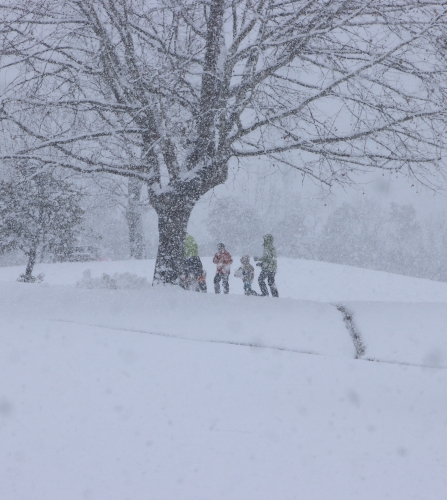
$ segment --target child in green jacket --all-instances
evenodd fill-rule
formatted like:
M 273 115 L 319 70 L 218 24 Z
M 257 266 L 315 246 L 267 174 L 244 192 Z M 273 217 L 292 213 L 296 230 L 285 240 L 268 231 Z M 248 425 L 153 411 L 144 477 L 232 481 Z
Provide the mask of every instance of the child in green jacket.
M 185 259 L 184 264 L 184 272 L 183 287 L 188 290 L 193 289 L 205 293 L 207 292 L 206 275 L 200 258 L 198 254 L 198 246 L 194 239 L 191 235 L 187 234 L 185 238 L 184 247 L 184 255 Z
M 264 236 L 264 244 L 263 242 L 264 250 L 262 258 L 255 257 L 255 261 L 260 261 L 255 265 L 263 267 L 258 280 L 262 296 L 268 296 L 268 290 L 265 281 L 267 279 L 270 290 L 273 297 L 279 297 L 275 282 L 275 277 L 277 269 L 277 257 L 276 250 L 273 244 L 273 237 L 270 233 Z

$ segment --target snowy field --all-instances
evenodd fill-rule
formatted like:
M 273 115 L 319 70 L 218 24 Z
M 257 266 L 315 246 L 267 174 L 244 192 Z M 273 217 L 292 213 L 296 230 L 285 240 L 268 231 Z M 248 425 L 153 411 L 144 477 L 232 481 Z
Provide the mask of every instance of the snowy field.
M 164 287 L 129 289 L 90 289 L 75 286 L 88 267 L 93 278 L 127 272 L 151 279 L 154 261 L 103 262 L 37 265 L 34 273 L 46 273 L 43 285 L 14 282 L 24 268 L 0 267 L 0 499 L 11 500 L 148 500 L 355 500 L 398 499 L 445 500 L 447 492 L 447 284 L 320 262 L 279 259 L 279 300 L 242 296 L 242 280 L 230 278 L 230 295 L 198 294 Z M 208 292 L 212 292 L 213 267 L 210 259 L 204 259 L 208 274 Z

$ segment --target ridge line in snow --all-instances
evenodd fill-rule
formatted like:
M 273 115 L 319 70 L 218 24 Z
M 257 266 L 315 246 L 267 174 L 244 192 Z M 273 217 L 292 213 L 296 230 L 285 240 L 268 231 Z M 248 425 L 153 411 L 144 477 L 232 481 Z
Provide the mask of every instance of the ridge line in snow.
M 400 365 L 405 366 L 416 367 L 432 369 L 436 369 L 447 370 L 447 367 L 443 366 L 434 366 L 423 364 L 418 364 L 409 362 L 401 361 L 395 361 L 383 360 L 375 358 L 359 358 L 363 361 L 382 363 Z
M 50 319 L 46 321 L 68 323 L 120 331 L 145 334 L 174 339 L 187 340 L 195 342 L 221 344 L 223 344 L 256 348 L 277 350 L 281 351 L 318 356 L 338 358 L 339 359 L 345 359 L 338 356 L 333 356 L 325 354 L 320 354 L 315 352 L 290 349 L 277 346 L 266 346 L 234 341 L 197 339 L 173 335 L 161 332 L 154 332 L 143 330 L 125 328 L 121 328 L 104 325 L 87 323 L 61 319 Z M 447 367 L 436 367 L 428 365 L 394 361 L 381 360 L 376 358 L 369 358 L 355 357 L 360 361 L 372 362 L 377 363 L 382 363 L 420 368 L 439 369 L 447 370 Z
M 87 323 L 60 319 L 52 319 L 48 321 L 69 323 L 106 329 L 136 333 L 140 333 L 163 337 L 205 343 L 226 344 L 231 345 L 266 349 L 270 349 L 295 353 L 312 355 L 321 356 L 321 354 L 311 351 L 292 349 L 276 346 L 260 345 L 252 343 L 227 340 L 205 339 L 201 339 L 179 336 L 166 333 L 126 328 L 121 328 L 104 325 Z M 328 355 L 326 356 L 335 357 Z
M 343 320 L 350 335 L 352 339 L 356 352 L 355 359 L 360 359 L 365 353 L 366 348 L 362 339 L 360 333 L 353 320 L 353 314 L 345 305 L 341 304 L 334 304 L 338 311 L 340 311 L 343 315 Z

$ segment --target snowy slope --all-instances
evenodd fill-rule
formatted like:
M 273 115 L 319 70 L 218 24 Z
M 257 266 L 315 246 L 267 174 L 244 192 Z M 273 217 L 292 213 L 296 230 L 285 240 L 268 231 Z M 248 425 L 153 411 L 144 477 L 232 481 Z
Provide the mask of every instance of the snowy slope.
M 3 284 L 0 288 L 0 317 L 5 318 L 30 317 L 34 319 L 78 323 L 86 327 L 98 326 L 157 335 L 184 338 L 208 342 L 227 342 L 253 345 L 259 347 L 269 347 L 353 358 L 355 350 L 338 311 L 329 304 L 301 301 L 264 299 L 253 297 L 217 296 L 213 294 L 198 294 L 168 287 L 158 287 L 140 290 L 79 289 L 59 286 L 47 287 L 22 283 Z
M 425 366 L 442 367 L 447 368 L 447 305 L 443 303 L 367 303 L 360 303 L 347 303 L 349 310 L 353 311 L 353 319 L 366 347 L 365 357 L 384 361 L 406 363 Z
M 279 258 L 277 280 L 280 296 L 289 298 L 329 302 L 350 301 L 447 302 L 447 283 L 415 278 L 383 272 L 323 262 L 283 258 Z M 152 280 L 154 265 L 154 260 L 133 260 L 129 261 L 111 261 L 80 263 L 40 264 L 36 265 L 34 274 L 45 273 L 45 282 L 53 285 L 75 284 L 82 276 L 83 270 L 90 268 L 93 276 L 99 276 L 103 273 L 130 272 Z M 20 274 L 24 272 L 24 266 L 0 267 L 0 281 L 14 282 Z M 233 257 L 234 261 L 230 278 L 230 294 L 243 294 L 242 281 L 233 276 L 235 269 L 240 266 L 239 257 Z M 208 274 L 207 281 L 209 291 L 213 291 L 213 280 L 215 269 L 210 256 L 201 258 Z M 259 273 L 259 267 L 255 267 L 257 277 Z M 253 288 L 258 289 L 256 281 Z
M 104 272 L 133 272 L 151 277 L 153 262 L 108 262 L 38 266 L 36 273 L 45 271 L 47 286 L 13 282 L 22 269 L 0 268 L 0 499 L 12 500 L 66 500 L 89 499 L 112 500 L 237 500 L 304 499 L 309 500 L 444 499 L 447 491 L 447 414 L 444 324 L 447 317 L 447 284 L 327 264 L 281 259 L 278 282 L 282 299 L 197 294 L 164 287 L 129 290 L 85 289 L 73 287 L 88 266 L 95 277 Z M 363 359 L 355 359 L 355 349 L 341 312 L 333 304 L 343 303 L 353 314 L 353 321 L 366 347 Z M 232 291 L 241 292 L 242 282 L 232 279 Z

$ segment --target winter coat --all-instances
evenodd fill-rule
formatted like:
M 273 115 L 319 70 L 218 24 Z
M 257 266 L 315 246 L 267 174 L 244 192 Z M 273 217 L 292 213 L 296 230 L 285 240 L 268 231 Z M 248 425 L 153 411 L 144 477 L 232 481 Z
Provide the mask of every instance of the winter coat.
M 254 279 L 254 268 L 251 264 L 247 263 L 249 264 L 245 264 L 238 269 L 237 269 L 235 273 L 235 277 L 243 278 L 242 279 L 244 284 L 247 283 L 252 283 Z
M 228 251 L 224 250 L 223 250 L 216 253 L 213 259 L 213 263 L 217 265 L 217 273 L 220 274 L 229 274 L 230 272 L 230 267 L 233 261 L 231 256 Z
M 205 274 L 201 260 L 198 256 L 193 256 L 186 259 L 185 258 L 184 267 L 184 274 L 188 276 L 188 275 L 192 274 L 196 279 L 204 275 Z
M 264 249 L 263 256 L 260 260 L 262 264 L 262 270 L 274 273 L 278 272 L 277 271 L 277 257 L 276 250 L 273 244 L 273 235 L 266 235 L 264 238 L 264 244 L 263 242 Z
M 185 238 L 184 247 L 184 255 L 185 259 L 189 259 L 191 257 L 198 257 L 198 246 L 194 239 L 191 235 L 187 234 Z

